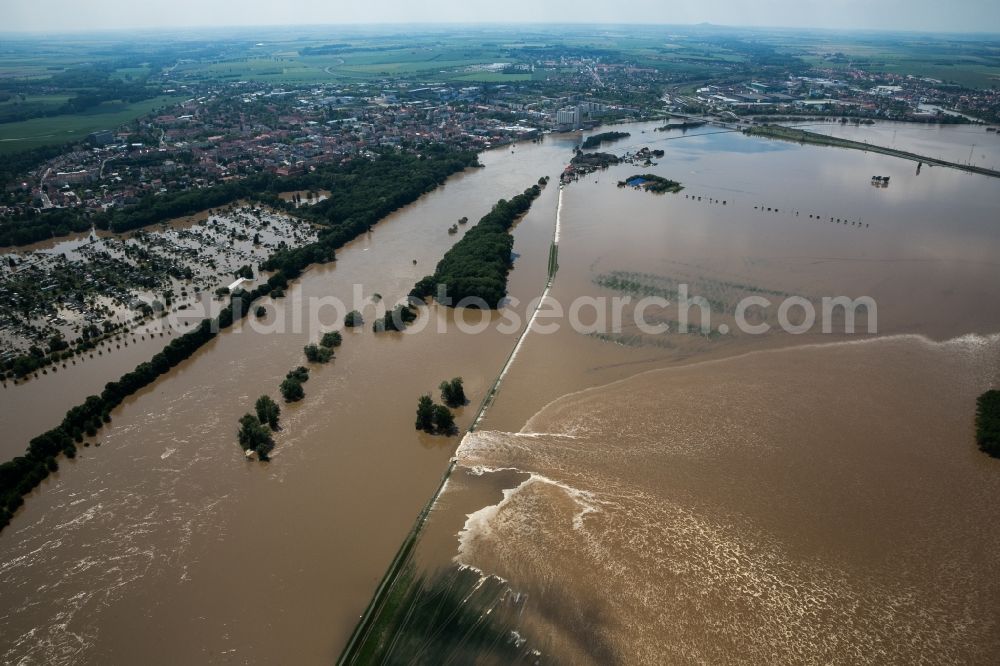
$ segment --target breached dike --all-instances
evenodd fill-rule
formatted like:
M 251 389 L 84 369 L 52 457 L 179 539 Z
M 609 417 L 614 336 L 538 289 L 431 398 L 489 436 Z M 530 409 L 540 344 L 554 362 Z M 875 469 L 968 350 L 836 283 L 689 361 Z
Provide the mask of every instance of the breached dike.
M 502 500 L 471 513 L 460 535 L 459 564 L 501 578 L 536 602 L 526 608 L 528 640 L 544 633 L 562 647 L 589 642 L 584 633 L 612 649 L 608 661 L 669 664 L 695 653 L 710 663 L 827 660 L 843 656 L 846 641 L 856 662 L 877 651 L 890 661 L 907 662 L 926 654 L 939 661 L 977 662 L 998 637 L 991 623 L 963 623 L 963 617 L 982 617 L 1000 596 L 989 546 L 998 538 L 980 498 L 994 495 L 1000 482 L 993 462 L 975 453 L 973 441 L 948 436 L 968 430 L 974 394 L 997 380 L 996 356 L 1000 335 L 967 335 L 940 342 L 915 334 L 882 338 L 791 347 L 654 370 L 563 396 L 547 405 L 524 426 L 541 432 L 510 433 L 485 431 L 469 434 L 458 451 L 458 465 L 486 472 L 512 467 L 529 477 L 502 491 Z M 609 620 L 582 627 L 573 620 L 594 607 Z M 538 610 L 552 607 L 554 594 L 561 610 L 557 617 Z M 811 437 L 801 438 L 801 425 L 808 414 Z M 898 411 L 900 405 L 921 406 L 920 412 Z M 909 641 L 885 640 L 901 634 L 914 637 Z M 554 652 L 567 662 L 581 656 Z M 588 503 L 599 511 L 580 514 Z
M 375 648 L 369 641 L 378 640 L 380 631 L 379 626 L 391 621 L 393 610 L 388 605 L 394 588 L 411 566 L 411 557 L 421 532 L 431 511 L 447 486 L 458 463 L 457 453 L 451 460 L 436 491 L 421 511 L 413 527 L 397 552 L 337 661 L 338 666 L 358 663 L 361 657 Z M 555 261 L 561 224 L 561 214 L 564 190 L 560 184 L 547 280 L 542 296 L 495 381 L 487 392 L 471 425 L 459 448 L 465 444 L 467 438 L 475 431 L 492 402 L 535 320 L 542 304 L 549 295 L 557 267 Z

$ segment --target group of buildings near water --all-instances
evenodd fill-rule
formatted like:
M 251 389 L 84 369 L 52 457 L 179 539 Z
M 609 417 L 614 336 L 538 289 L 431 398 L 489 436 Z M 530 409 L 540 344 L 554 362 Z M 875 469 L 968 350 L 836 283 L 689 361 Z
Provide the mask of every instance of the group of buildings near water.
M 764 114 L 840 114 L 865 118 L 933 122 L 961 119 L 961 114 L 971 114 L 987 118 L 1000 107 L 1000 91 L 989 89 L 973 91 L 932 78 L 873 73 L 860 70 L 829 70 L 826 76 L 791 76 L 779 79 L 755 80 L 702 86 L 692 93 L 667 95 L 668 102 L 678 108 L 708 110 L 733 116 Z

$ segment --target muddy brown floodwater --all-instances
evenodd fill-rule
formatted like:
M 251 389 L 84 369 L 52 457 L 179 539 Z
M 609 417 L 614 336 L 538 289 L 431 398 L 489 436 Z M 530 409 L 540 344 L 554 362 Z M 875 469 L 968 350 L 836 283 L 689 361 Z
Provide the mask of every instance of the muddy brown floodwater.
M 1000 527 L 991 508 L 1000 488 L 1000 463 L 975 449 L 973 426 L 976 395 L 1000 382 L 1000 229 L 995 224 L 1000 198 L 996 180 L 938 168 L 916 172 L 913 164 L 883 156 L 701 132 L 656 143 L 641 131 L 612 147 L 618 153 L 646 144 L 668 152 L 651 167 L 619 166 L 572 184 L 564 190 L 558 273 L 551 293 L 553 301 L 663 293 L 684 282 L 713 303 L 711 335 L 645 334 L 626 320 L 621 332 L 602 336 L 564 326 L 554 333 L 529 332 L 478 432 L 466 435 L 457 452 L 458 466 L 432 512 L 415 560 L 428 574 L 458 564 L 501 579 L 525 604 L 517 633 L 547 661 L 558 663 L 992 663 L 1000 659 Z M 877 334 L 845 334 L 842 318 L 824 335 L 820 324 L 800 335 L 778 330 L 751 336 L 734 327 L 731 306 L 745 295 L 762 295 L 774 303 L 760 320 L 774 325 L 778 302 L 793 295 L 817 304 L 824 296 L 871 297 L 877 304 Z M 684 192 L 660 197 L 614 184 L 645 171 L 683 182 Z M 890 188 L 871 188 L 871 174 L 891 175 Z M 660 319 L 674 322 L 677 310 L 665 309 Z
M 374 232 L 342 249 L 335 264 L 310 269 L 271 309 L 265 322 L 286 322 L 285 333 L 265 333 L 251 320 L 222 335 L 114 412 L 112 424 L 100 433 L 101 448 L 84 448 L 30 495 L 0 539 L 0 661 L 20 663 L 330 663 L 338 653 L 415 516 L 432 493 L 458 440 L 418 434 L 413 427 L 416 399 L 450 377 L 462 376 L 472 405 L 480 401 L 513 345 L 513 336 L 493 331 L 476 336 L 436 333 L 438 322 L 454 318 L 453 311 L 425 309 L 414 334 L 373 334 L 369 327 L 347 331 L 333 363 L 313 367 L 303 403 L 283 407 L 282 426 L 271 464 L 247 463 L 236 441 L 237 420 L 263 392 L 278 398 L 277 386 L 289 369 L 304 363 L 302 347 L 320 334 L 295 330 L 293 312 L 314 297 L 336 296 L 350 305 L 355 284 L 391 303 L 405 295 L 464 231 L 452 236 L 446 230 L 461 216 L 476 222 L 497 200 L 517 194 L 545 175 L 557 177 L 573 139 L 554 139 L 482 154 L 485 169 L 468 171 L 376 225 Z M 526 301 L 542 292 L 558 189 L 552 184 L 515 229 L 516 270 L 511 274 L 511 293 Z M 339 327 L 343 314 L 328 306 L 314 313 L 325 328 Z M 459 422 L 467 423 L 475 407 L 458 411 Z
M 393 555 L 454 453 L 460 462 L 421 539 L 418 563 L 429 570 L 464 563 L 529 594 L 522 634 L 551 661 L 571 663 L 824 662 L 997 661 L 1000 529 L 989 513 L 1000 470 L 971 443 L 973 397 L 997 379 L 1000 191 L 995 180 L 941 168 L 927 169 L 885 156 L 698 131 L 674 139 L 646 124 L 628 125 L 632 138 L 606 148 L 617 153 L 647 145 L 667 152 L 654 166 L 625 165 L 586 177 L 562 190 L 559 268 L 550 296 L 567 307 L 575 298 L 672 293 L 682 282 L 717 306 L 708 335 L 649 335 L 626 321 L 621 331 L 575 330 L 565 322 L 554 334 L 528 333 L 479 432 L 464 439 L 423 436 L 413 430 L 414 402 L 444 379 L 462 375 L 471 404 L 457 413 L 466 426 L 514 345 L 515 333 L 436 331 L 459 316 L 479 320 L 479 313 L 423 308 L 416 332 L 404 335 L 349 330 L 334 362 L 313 368 L 303 403 L 285 408 L 271 464 L 246 463 L 235 440 L 236 421 L 262 392 L 277 397 L 277 384 L 319 332 L 266 333 L 250 321 L 221 336 L 117 410 L 100 441 L 43 483 L 0 536 L 0 655 L 13 663 L 329 663 L 335 659 Z M 293 312 L 315 296 L 351 300 L 354 283 L 390 302 L 402 297 L 456 239 L 446 229 L 462 215 L 475 222 L 498 199 L 516 194 L 546 174 L 554 179 L 514 231 L 516 259 L 509 291 L 520 303 L 490 318 L 523 317 L 527 302 L 543 290 L 559 192 L 554 180 L 569 157 L 573 137 L 484 153 L 486 169 L 459 175 L 339 252 L 337 264 L 311 269 L 271 310 L 264 323 L 294 321 Z M 770 324 L 781 297 L 869 296 L 877 301 L 878 334 L 819 333 L 718 334 L 718 324 L 734 325 L 733 304 L 750 293 L 776 300 L 760 318 Z M 617 180 L 646 171 L 683 182 L 685 191 L 665 197 L 616 186 Z M 332 328 L 343 314 L 325 306 L 318 319 Z M 872 188 L 872 174 L 891 175 L 890 188 Z M 654 313 L 665 323 L 679 316 L 668 308 Z

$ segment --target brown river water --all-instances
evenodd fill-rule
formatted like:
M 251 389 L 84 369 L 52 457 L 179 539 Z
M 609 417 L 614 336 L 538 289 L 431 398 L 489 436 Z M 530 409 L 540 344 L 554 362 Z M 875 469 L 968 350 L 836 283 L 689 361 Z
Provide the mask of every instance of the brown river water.
M 479 430 L 462 439 L 456 471 L 436 504 L 418 551 L 419 567 L 428 572 L 458 564 L 501 579 L 525 601 L 518 634 L 555 663 L 994 663 L 1000 656 L 1000 531 L 990 499 L 1000 493 L 1000 464 L 976 450 L 973 433 L 975 397 L 1000 381 L 998 214 L 1000 191 L 995 181 L 937 169 L 915 173 L 915 164 L 853 152 L 747 141 L 741 136 L 708 134 L 658 144 L 669 152 L 651 171 L 687 185 L 681 194 L 662 197 L 608 185 L 643 169 L 623 166 L 567 187 L 561 217 L 559 270 L 550 295 L 559 303 L 614 294 L 594 281 L 616 270 L 656 285 L 682 280 L 723 306 L 743 292 L 781 297 L 870 296 L 878 303 L 878 335 L 844 335 L 842 320 L 826 335 L 817 327 L 803 334 L 639 335 L 628 327 L 613 341 L 570 330 L 528 334 Z M 870 174 L 892 175 L 890 188 L 871 188 Z
M 271 464 L 246 463 L 235 441 L 236 421 L 262 392 L 272 394 L 316 332 L 265 333 L 249 323 L 227 332 L 117 410 L 99 442 L 44 483 L 0 536 L 0 653 L 5 663 L 328 663 L 336 657 L 405 534 L 458 446 L 459 466 L 433 512 L 418 558 L 423 567 L 469 565 L 529 594 L 523 632 L 552 661 L 584 663 L 785 662 L 994 661 L 1000 652 L 996 615 L 1000 531 L 988 508 L 1000 485 L 1000 465 L 978 453 L 971 440 L 974 397 L 997 379 L 1000 187 L 983 177 L 872 155 L 699 131 L 674 139 L 643 124 L 627 126 L 633 137 L 605 149 L 618 153 L 647 145 L 668 151 L 656 166 L 622 165 L 559 189 L 554 181 L 570 156 L 571 137 L 484 153 L 485 169 L 460 175 L 339 252 L 337 264 L 311 269 L 274 308 L 267 321 L 294 321 L 291 312 L 315 297 L 351 298 L 354 283 L 391 301 L 403 296 L 456 239 L 445 228 L 462 215 L 476 221 L 494 203 L 549 175 L 554 179 L 514 231 L 516 260 L 509 291 L 520 303 L 490 317 L 524 316 L 527 302 L 542 292 L 559 198 L 559 270 L 549 296 L 567 307 L 579 296 L 612 298 L 609 275 L 664 293 L 684 282 L 719 306 L 711 321 L 734 326 L 730 335 L 648 335 L 629 324 L 603 337 L 564 324 L 554 333 L 529 332 L 478 432 L 462 440 L 421 435 L 413 430 L 414 401 L 445 378 L 462 375 L 471 404 L 457 413 L 466 426 L 510 353 L 520 326 L 469 335 L 455 329 L 454 317 L 480 318 L 432 307 L 421 314 L 422 331 L 404 335 L 348 331 L 334 363 L 314 367 L 304 402 L 285 408 Z M 871 296 L 877 303 L 878 334 L 832 332 L 746 334 L 735 330 L 732 305 L 748 293 L 772 297 Z M 614 186 L 618 180 L 647 171 L 683 182 L 684 192 L 661 196 Z M 317 313 L 326 328 L 339 319 L 332 306 Z M 888 189 L 869 185 L 875 173 L 893 176 Z

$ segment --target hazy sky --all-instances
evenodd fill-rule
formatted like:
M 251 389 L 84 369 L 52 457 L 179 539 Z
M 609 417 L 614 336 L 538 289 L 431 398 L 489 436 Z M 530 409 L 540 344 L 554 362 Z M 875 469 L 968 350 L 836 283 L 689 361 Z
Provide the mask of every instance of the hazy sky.
M 484 2 L 469 0 L 187 0 L 0 0 L 0 31 L 57 31 L 98 29 L 212 26 L 363 23 L 533 22 L 614 23 L 660 23 L 683 24 L 706 22 L 724 25 L 889 29 L 928 31 L 953 31 L 1000 32 L 1000 0 L 757 0 L 753 2 L 730 0 L 690 0 L 619 2 L 588 0 L 508 0 Z

